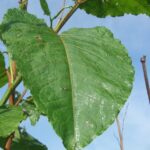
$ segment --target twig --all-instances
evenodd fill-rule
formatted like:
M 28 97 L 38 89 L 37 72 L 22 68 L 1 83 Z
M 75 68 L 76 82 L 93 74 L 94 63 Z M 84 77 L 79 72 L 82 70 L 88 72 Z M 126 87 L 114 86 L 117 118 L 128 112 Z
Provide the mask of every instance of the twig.
M 85 2 L 87 0 L 80 0 L 76 1 L 75 5 L 74 5 L 67 15 L 60 21 L 54 30 L 57 34 L 65 24 L 70 18 L 78 8 L 80 5 L 81 4 Z
M 147 72 L 146 63 L 146 56 L 143 56 L 141 59 L 141 60 L 143 71 L 145 82 L 146 87 L 147 91 L 148 99 L 149 97 L 149 103 L 150 101 L 150 90 L 149 86 L 150 88 L 149 83 Z
M 0 106 L 4 105 L 7 101 L 12 92 L 19 84 L 22 80 L 22 79 L 21 75 L 18 75 L 18 76 L 14 82 L 11 86 L 12 87 L 8 88 L 1 100 L 0 102 Z
M 21 102 L 27 91 L 27 89 L 24 89 L 23 93 L 21 95 L 18 99 L 15 105 L 16 106 L 18 106 L 20 102 Z
M 124 132 L 125 121 L 127 114 L 129 106 L 129 102 L 126 107 L 123 119 L 122 124 L 122 136 Z
M 117 116 L 116 121 L 118 130 L 119 138 L 120 146 L 120 150 L 124 150 L 123 140 L 123 136 L 121 130 L 121 126 L 118 118 Z
M 66 2 L 66 0 L 63 0 L 62 11 L 63 10 L 61 13 L 61 15 L 58 23 L 60 23 L 61 19 L 62 20 L 64 13 L 64 9 L 63 8 L 65 8 Z
M 63 8 L 53 17 L 52 16 L 52 21 L 58 17 L 64 10 L 68 8 L 72 8 L 72 6 L 67 6 Z

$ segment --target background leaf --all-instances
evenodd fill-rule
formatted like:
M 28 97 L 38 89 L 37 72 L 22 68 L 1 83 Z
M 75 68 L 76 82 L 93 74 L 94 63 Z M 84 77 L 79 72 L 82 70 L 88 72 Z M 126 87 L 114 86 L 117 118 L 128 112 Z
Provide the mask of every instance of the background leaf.
M 0 52 L 0 88 L 4 86 L 7 82 L 7 77 L 5 69 L 5 63 L 3 54 Z
M 0 107 L 0 137 L 6 137 L 8 136 L 17 129 L 21 121 L 25 119 L 25 115 L 24 117 L 22 109 L 21 107 Z
M 25 131 L 25 129 L 19 129 L 20 138 L 16 138 L 16 136 L 13 140 L 12 146 L 12 150 L 47 150 L 46 146 L 44 145 L 40 142 Z M 0 138 L 0 147 L 3 148 L 4 148 L 4 147 L 6 140 L 5 138 Z
M 36 104 L 41 112 L 47 114 L 56 132 L 63 140 L 65 147 L 69 150 L 75 150 L 85 146 L 93 140 L 96 136 L 101 134 L 112 123 L 131 92 L 134 73 L 130 58 L 127 53 L 127 51 L 121 43 L 113 37 L 112 33 L 107 29 L 103 27 L 99 27 L 88 29 L 72 29 L 58 36 L 44 24 L 39 25 L 38 22 L 30 23 L 30 17 L 35 18 L 31 15 L 26 13 L 19 18 L 19 11 L 15 9 L 8 12 L 4 19 L 3 25 L 7 26 L 7 30 L 2 33 L 2 39 L 5 41 L 9 51 L 13 56 L 22 75 L 25 85 L 30 89 Z M 12 22 L 11 18 L 17 18 L 17 22 Z M 28 16 L 28 20 L 24 21 L 24 16 Z
M 80 8 L 85 10 L 88 13 L 96 16 L 99 17 L 113 16 L 114 17 L 119 16 L 123 16 L 125 14 L 131 14 L 136 15 L 141 14 L 145 14 L 149 16 L 150 16 L 150 1 L 148 0 L 86 0 L 88 1 L 82 4 L 81 4 Z
M 46 0 L 40 0 L 40 4 L 42 9 L 44 12 L 44 14 L 50 16 L 50 11 L 47 3 Z

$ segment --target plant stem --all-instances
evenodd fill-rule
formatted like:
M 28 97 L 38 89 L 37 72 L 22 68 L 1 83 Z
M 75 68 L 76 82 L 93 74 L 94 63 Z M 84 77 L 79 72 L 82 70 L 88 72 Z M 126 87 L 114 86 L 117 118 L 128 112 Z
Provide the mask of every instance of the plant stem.
M 0 106 L 4 105 L 7 101 L 9 97 L 12 93 L 12 92 L 19 84 L 22 80 L 22 79 L 21 75 L 18 75 L 18 76 L 14 82 L 11 86 L 12 87 L 8 88 L 1 100 L 0 102 Z
M 147 72 L 146 63 L 146 56 L 143 56 L 141 59 L 142 66 L 143 70 L 144 78 L 147 91 L 148 99 L 149 97 L 149 103 L 150 101 L 150 90 L 149 86 L 150 88 L 149 83 Z
M 53 28 L 53 21 L 51 17 L 52 16 L 49 16 L 50 22 L 50 28 Z
M 78 0 L 69 12 L 58 24 L 54 30 L 57 34 L 65 24 L 70 18 L 78 8 L 81 3 L 82 2 L 78 2 Z
M 11 75 L 10 75 L 10 72 L 8 70 L 6 71 L 7 77 L 8 78 L 8 88 L 10 88 L 12 84 L 11 82 Z M 9 96 L 9 104 L 12 105 L 14 104 L 13 94 L 12 94 Z M 13 93 L 13 92 L 12 93 Z
M 9 137 L 5 145 L 5 146 L 4 150 L 11 150 L 11 147 L 12 141 L 14 137 L 14 133 L 12 133 Z
M 13 74 L 13 70 L 12 66 L 14 66 L 12 64 L 13 62 L 11 58 L 11 54 L 9 54 L 9 62 L 10 70 L 10 74 L 9 81 L 10 79 L 10 84 L 14 81 Z
M 118 131 L 119 137 L 120 141 L 119 139 L 120 143 L 120 150 L 124 150 L 123 137 L 121 130 L 121 127 L 120 122 L 118 118 L 118 116 L 116 119 Z

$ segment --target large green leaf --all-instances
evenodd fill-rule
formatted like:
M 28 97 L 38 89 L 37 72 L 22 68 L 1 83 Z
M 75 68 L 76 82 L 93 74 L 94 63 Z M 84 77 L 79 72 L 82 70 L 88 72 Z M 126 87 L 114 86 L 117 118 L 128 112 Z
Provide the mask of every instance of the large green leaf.
M 141 14 L 145 14 L 149 16 L 150 14 L 150 0 L 87 0 L 85 3 L 81 4 L 80 8 L 83 9 L 88 13 L 96 16 L 99 17 L 114 16 L 112 17 L 119 16 L 123 16 L 125 14 L 131 14 L 136 15 Z
M 46 0 L 40 0 L 40 4 L 42 9 L 44 12 L 44 14 L 50 16 L 50 11 L 47 3 Z
M 14 150 L 47 150 L 46 146 L 44 145 L 36 139 L 30 135 L 23 129 L 19 129 L 19 137 L 20 138 L 16 137 L 16 133 L 15 132 L 15 136 L 12 143 L 11 149 Z M 4 148 L 5 144 L 7 140 L 6 138 L 0 138 L 0 147 L 3 148 Z
M 0 107 L 0 137 L 6 137 L 8 136 L 18 128 L 18 126 L 23 119 L 25 119 L 25 117 L 21 107 Z
M 25 85 L 30 89 L 36 104 L 41 112 L 47 114 L 49 119 L 58 135 L 62 137 L 65 147 L 69 150 L 77 150 L 91 142 L 96 136 L 101 134 L 114 120 L 122 106 L 126 101 L 130 93 L 132 86 L 134 71 L 129 57 L 126 50 L 119 41 L 115 39 L 110 31 L 103 27 L 99 27 L 88 29 L 72 29 L 64 33 L 60 36 L 56 35 L 53 31 L 43 24 L 39 25 L 39 21 L 33 22 L 35 21 L 30 22 L 30 18 L 34 18 L 32 15 L 14 9 L 9 11 L 5 17 L 3 23 L 7 30 L 4 30 L 2 34 L 2 40 L 5 41 L 9 51 L 13 56 L 22 75 Z M 11 18 L 17 18 L 17 20 L 12 22 Z M 28 16 L 26 22 L 23 16 Z M 19 16 L 20 13 L 25 13 L 25 15 Z
M 5 69 L 5 63 L 3 54 L 0 52 L 0 88 L 4 86 L 7 82 L 7 77 Z

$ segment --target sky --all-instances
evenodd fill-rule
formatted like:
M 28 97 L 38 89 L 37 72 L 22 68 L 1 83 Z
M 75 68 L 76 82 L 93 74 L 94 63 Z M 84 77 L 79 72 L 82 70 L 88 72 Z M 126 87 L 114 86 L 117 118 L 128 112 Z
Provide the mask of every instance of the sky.
M 150 18 L 144 15 L 132 16 L 134 15 L 126 15 L 123 17 L 117 17 L 113 18 L 111 17 L 107 17 L 103 19 L 98 18 L 91 15 L 87 15 L 83 10 L 77 10 L 76 12 L 69 21 L 64 27 L 62 31 L 64 31 L 74 27 L 84 27 L 86 28 L 98 26 L 104 26 L 110 29 L 114 33 L 115 38 L 120 39 L 127 49 L 132 60 L 135 71 L 135 78 L 132 92 L 127 102 L 123 108 L 119 116 L 121 123 L 125 115 L 124 128 L 124 142 L 125 150 L 150 150 L 150 107 L 146 91 L 140 59 L 143 55 L 147 55 L 147 66 L 149 75 L 150 77 Z M 48 147 L 48 150 L 65 150 L 61 140 L 56 134 L 52 127 L 45 117 L 41 117 L 37 125 L 33 127 L 28 120 L 22 123 L 22 126 L 25 127 L 28 132 Z M 115 121 L 102 135 L 97 137 L 91 144 L 84 148 L 84 150 L 119 150 L 118 137 Z M 44 18 L 48 24 L 48 17 L 44 16 L 39 4 L 39 0 L 29 0 L 28 12 L 29 12 L 35 15 L 39 18 Z M 18 0 L 0 0 L 0 21 L 2 21 L 3 16 L 9 8 L 18 7 Z M 53 15 L 61 8 L 63 0 L 47 0 L 48 3 Z M 3 93 L 7 87 L 2 88 L 4 89 L 0 89 L 0 98 Z M 5 50 L 4 44 L 0 43 L 0 49 Z M 69 6 L 72 3 L 68 2 Z

